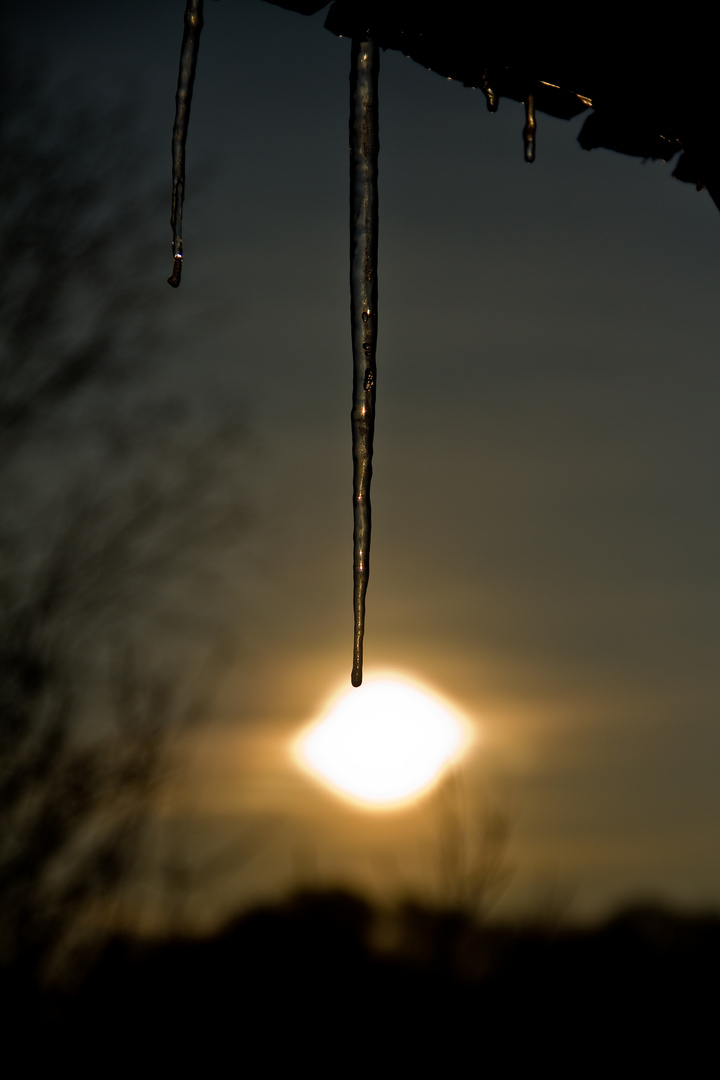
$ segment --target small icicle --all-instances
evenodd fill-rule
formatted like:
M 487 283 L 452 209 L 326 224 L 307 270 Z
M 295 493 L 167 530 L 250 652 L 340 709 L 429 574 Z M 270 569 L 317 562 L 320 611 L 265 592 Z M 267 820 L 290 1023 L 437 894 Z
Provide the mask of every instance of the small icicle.
M 532 164 L 535 159 L 535 140 L 536 126 L 534 94 L 530 92 L 527 97 L 525 108 L 526 112 L 526 122 L 523 131 L 525 161 Z
M 484 70 L 481 82 L 481 88 L 486 98 L 487 107 L 489 112 L 494 113 L 497 111 L 499 103 L 497 96 L 490 84 L 487 75 L 487 71 Z
M 184 196 L 185 168 L 185 149 L 200 36 L 203 25 L 203 10 L 204 0 L 187 0 L 184 18 L 184 26 L 176 98 L 176 108 L 172 139 L 173 183 L 171 215 L 173 261 L 173 272 L 167 283 L 176 288 L 180 285 L 182 266 L 182 219 Z
M 353 547 L 354 648 L 351 681 L 356 688 L 362 681 L 363 647 L 366 590 L 368 582 L 371 529 L 370 485 L 371 481 L 376 385 L 378 211 L 378 94 L 379 48 L 369 32 L 353 37 L 350 82 L 350 149 L 351 153 L 350 240 L 351 327 L 354 374 L 352 411 L 353 495 L 354 526 Z

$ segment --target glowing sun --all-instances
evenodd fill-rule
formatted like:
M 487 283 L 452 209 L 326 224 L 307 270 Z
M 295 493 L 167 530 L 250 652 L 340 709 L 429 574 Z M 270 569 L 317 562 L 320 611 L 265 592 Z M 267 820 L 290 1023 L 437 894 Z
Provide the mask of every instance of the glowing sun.
M 312 775 L 338 794 L 368 808 L 389 808 L 402 805 L 425 793 L 440 777 L 447 767 L 461 756 L 469 740 L 468 726 L 454 710 L 430 692 L 410 681 L 395 677 L 368 679 L 360 688 L 350 690 L 332 702 L 325 714 L 302 733 L 293 747 L 296 760 Z

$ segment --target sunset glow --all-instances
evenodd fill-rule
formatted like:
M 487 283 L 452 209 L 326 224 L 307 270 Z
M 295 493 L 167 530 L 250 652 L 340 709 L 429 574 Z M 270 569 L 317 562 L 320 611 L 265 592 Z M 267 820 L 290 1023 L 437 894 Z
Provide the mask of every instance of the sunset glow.
M 462 755 L 469 741 L 467 725 L 454 710 L 429 691 L 406 679 L 385 677 L 367 680 L 360 688 L 351 690 L 333 701 L 324 715 L 303 732 L 294 747 L 295 757 L 304 769 L 336 793 L 366 808 L 387 809 L 404 805 L 428 791 L 448 767 Z

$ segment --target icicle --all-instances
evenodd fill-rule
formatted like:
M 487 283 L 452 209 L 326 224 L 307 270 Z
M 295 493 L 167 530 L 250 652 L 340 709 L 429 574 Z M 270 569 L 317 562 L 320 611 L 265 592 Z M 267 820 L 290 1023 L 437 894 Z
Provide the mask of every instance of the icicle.
M 371 529 L 370 484 L 371 480 L 376 386 L 378 208 L 377 168 L 379 144 L 378 131 L 378 93 L 379 47 L 368 32 L 352 38 L 350 114 L 351 185 L 350 198 L 350 241 L 351 326 L 354 374 L 352 411 L 354 544 L 353 581 L 354 607 L 354 649 L 351 681 L 354 687 L 362 683 L 363 645 L 366 591 L 368 582 Z
M 525 162 L 532 163 L 535 158 L 535 140 L 536 124 L 534 98 L 534 94 L 529 93 L 526 102 L 526 122 L 523 131 Z
M 487 71 L 484 70 L 481 82 L 481 88 L 486 98 L 488 111 L 494 113 L 497 111 L 499 102 L 495 92 L 488 81 Z
M 172 139 L 173 181 L 171 216 L 171 227 L 173 231 L 173 272 L 167 283 L 176 288 L 180 285 L 182 266 L 182 221 L 185 173 L 185 149 L 200 36 L 203 24 L 203 0 L 187 0 L 184 18 L 184 26 L 176 98 L 176 108 Z

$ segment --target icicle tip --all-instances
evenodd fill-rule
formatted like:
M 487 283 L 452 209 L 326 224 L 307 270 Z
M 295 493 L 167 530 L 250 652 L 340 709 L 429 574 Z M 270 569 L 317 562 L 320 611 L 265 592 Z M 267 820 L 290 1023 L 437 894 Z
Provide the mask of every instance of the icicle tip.
M 364 627 L 364 599 L 360 601 L 360 610 L 356 614 L 356 619 L 353 650 L 353 661 L 351 675 L 351 685 L 356 688 L 362 684 L 363 674 L 363 649 Z
M 174 288 L 178 288 L 181 282 L 182 262 L 182 254 L 178 254 L 174 256 L 172 275 L 167 280 L 169 285 Z

